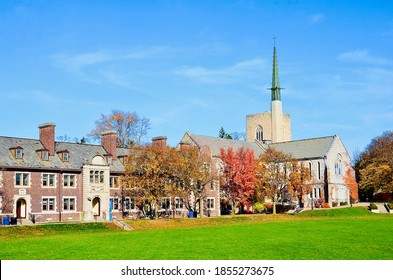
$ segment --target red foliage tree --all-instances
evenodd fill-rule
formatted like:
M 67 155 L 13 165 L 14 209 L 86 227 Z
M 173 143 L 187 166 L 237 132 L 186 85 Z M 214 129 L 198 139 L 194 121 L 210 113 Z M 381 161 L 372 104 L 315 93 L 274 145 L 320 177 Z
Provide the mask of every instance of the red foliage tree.
M 255 175 L 256 161 L 253 151 L 243 148 L 239 149 L 235 152 L 231 147 L 224 151 L 223 147 L 220 151 L 220 157 L 224 165 L 223 174 L 221 185 L 221 188 L 226 194 L 231 201 L 233 206 L 232 209 L 232 214 L 234 214 L 237 207 L 240 203 L 240 211 L 245 205 L 248 209 L 250 199 L 254 193 L 254 189 L 256 181 L 256 173 Z

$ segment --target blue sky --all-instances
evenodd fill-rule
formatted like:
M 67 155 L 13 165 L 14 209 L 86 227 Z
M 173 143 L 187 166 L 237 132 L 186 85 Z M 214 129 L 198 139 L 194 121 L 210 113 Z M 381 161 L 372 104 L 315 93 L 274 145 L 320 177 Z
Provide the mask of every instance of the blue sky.
M 186 131 L 196 134 L 217 136 L 221 125 L 228 132 L 245 132 L 245 115 L 269 110 L 271 77 L 273 42 L 272 37 L 277 36 L 276 42 L 281 86 L 286 89 L 282 91 L 283 111 L 291 115 L 293 140 L 339 134 L 351 155 L 356 148 L 361 150 L 375 137 L 393 128 L 393 1 L 117 1 L 14 1 L 0 0 L 0 80 L 1 120 L 0 135 L 38 139 L 38 125 L 47 122 L 56 122 L 56 136 L 66 135 L 81 138 L 90 132 L 101 113 L 108 114 L 114 109 L 133 112 L 150 119 L 152 124 L 148 138 L 166 134 L 169 145 L 176 145 Z

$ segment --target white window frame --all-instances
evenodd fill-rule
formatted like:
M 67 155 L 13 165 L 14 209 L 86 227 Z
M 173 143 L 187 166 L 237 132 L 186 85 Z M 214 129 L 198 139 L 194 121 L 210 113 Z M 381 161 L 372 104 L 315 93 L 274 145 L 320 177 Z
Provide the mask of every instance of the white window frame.
M 50 196 L 43 196 L 41 200 L 41 206 L 42 212 L 47 213 L 55 213 L 56 211 L 56 197 Z M 50 201 L 53 200 L 53 208 L 51 211 L 50 206 Z M 46 201 L 46 205 L 47 209 L 45 211 L 44 206 L 44 201 Z
M 214 210 L 215 208 L 215 198 L 213 197 L 208 197 L 206 200 L 206 206 L 207 210 Z M 209 207 L 210 205 L 209 206 L 209 201 L 212 201 L 213 205 L 213 207 Z
M 77 198 L 74 196 L 65 196 L 64 195 L 63 200 L 62 208 L 64 212 L 76 212 L 77 204 Z M 70 209 L 71 201 L 72 200 L 74 200 L 74 209 Z M 66 200 L 68 200 L 67 205 L 66 209 L 65 210 L 65 206 L 66 204 L 63 202 Z
M 15 172 L 15 187 L 22 188 L 26 188 L 30 187 L 30 178 L 31 174 L 28 172 L 17 172 L 19 171 Z M 17 185 L 17 174 L 21 174 L 21 182 L 22 184 Z M 25 186 L 24 181 L 24 175 L 28 176 L 27 177 L 27 183 Z
M 18 148 L 16 149 L 15 150 L 15 158 L 18 159 L 23 159 L 23 149 L 19 148 Z
M 77 176 L 74 174 L 63 174 L 63 187 L 66 188 L 76 188 L 77 182 Z M 72 187 L 70 184 L 71 180 L 69 179 L 72 177 L 74 177 L 74 181 L 73 181 L 74 183 Z M 67 180 L 67 184 L 65 184 L 66 182 L 66 178 L 65 180 L 66 176 L 68 178 Z
M 183 198 L 179 197 L 175 197 L 174 204 L 175 202 L 175 209 L 183 209 L 184 207 L 184 202 Z M 178 206 L 182 205 L 181 206 L 181 207 Z
M 42 173 L 41 176 L 41 187 L 44 188 L 56 188 L 56 174 L 52 173 Z M 49 185 L 50 181 L 50 177 L 53 176 L 53 185 L 51 186 Z M 47 185 L 44 185 L 44 176 L 47 176 Z
M 117 197 L 110 197 L 110 201 L 112 201 L 112 211 L 120 211 L 122 210 L 120 206 L 121 206 L 121 199 Z M 117 201 L 116 203 L 117 207 L 115 209 L 115 201 Z
M 90 184 L 95 185 L 103 185 L 105 182 L 105 172 L 102 170 L 90 170 Z
M 110 189 L 119 189 L 120 185 L 119 183 L 120 181 L 120 176 L 112 175 L 110 175 Z

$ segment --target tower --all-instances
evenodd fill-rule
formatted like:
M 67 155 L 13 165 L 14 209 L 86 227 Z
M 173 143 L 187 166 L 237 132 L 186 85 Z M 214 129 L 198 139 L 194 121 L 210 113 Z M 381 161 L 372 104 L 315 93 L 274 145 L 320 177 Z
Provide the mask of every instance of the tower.
M 277 57 L 276 47 L 274 45 L 273 54 L 273 64 L 271 93 L 271 97 L 270 112 L 259 113 L 257 114 L 247 115 L 247 123 L 246 140 L 249 141 L 256 141 L 255 140 L 268 143 L 273 143 L 291 141 L 290 116 L 287 114 L 283 114 L 281 96 L 279 79 Z

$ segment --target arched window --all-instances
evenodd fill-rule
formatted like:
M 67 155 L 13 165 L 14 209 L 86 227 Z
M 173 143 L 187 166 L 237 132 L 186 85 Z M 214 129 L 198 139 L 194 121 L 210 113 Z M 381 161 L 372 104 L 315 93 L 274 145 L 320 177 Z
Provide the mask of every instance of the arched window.
M 260 126 L 258 126 L 256 130 L 256 140 L 261 141 L 263 141 L 263 128 Z
M 321 165 L 319 161 L 317 165 L 318 167 L 318 178 L 320 181 L 321 177 Z
M 335 164 L 335 174 L 337 175 L 341 175 L 343 174 L 342 167 L 342 158 L 341 154 L 337 154 L 337 156 Z

